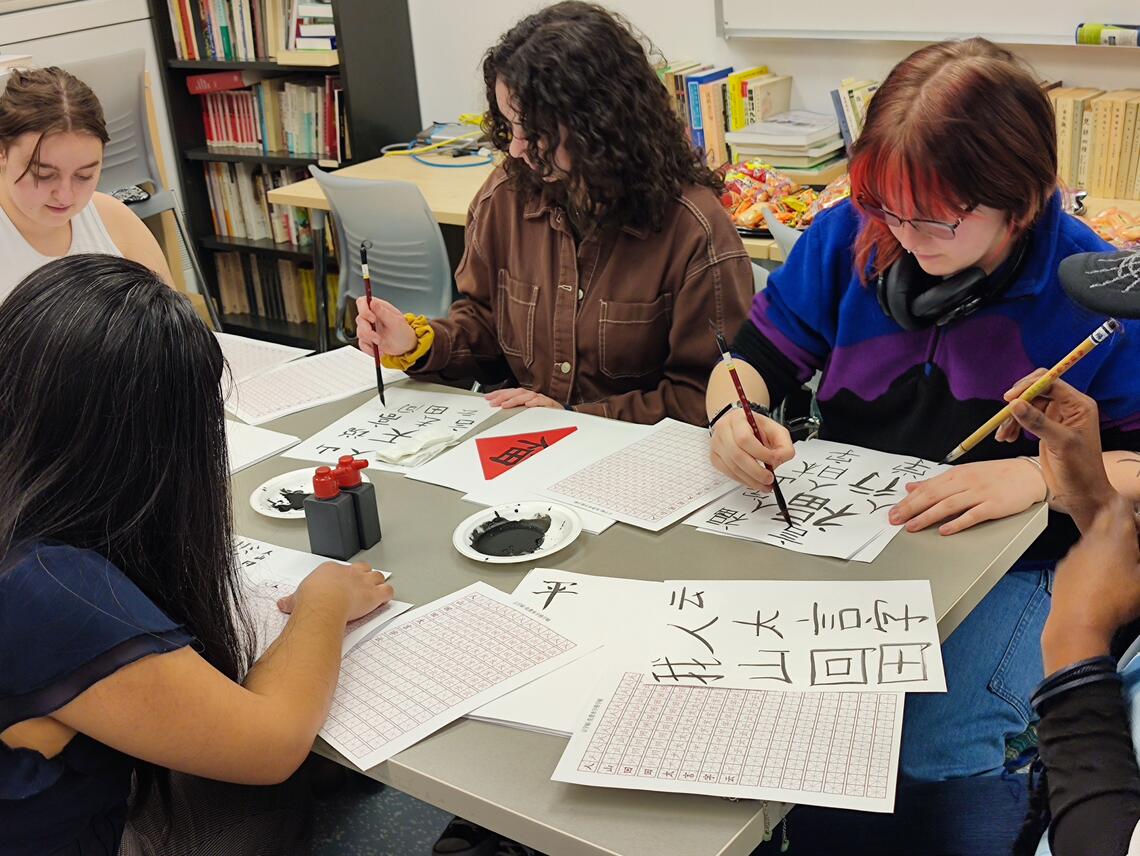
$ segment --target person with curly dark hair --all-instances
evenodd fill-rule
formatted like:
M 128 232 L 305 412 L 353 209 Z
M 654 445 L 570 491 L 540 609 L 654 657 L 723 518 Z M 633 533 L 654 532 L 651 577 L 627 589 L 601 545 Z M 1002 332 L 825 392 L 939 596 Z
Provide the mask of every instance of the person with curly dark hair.
M 386 301 L 358 299 L 358 330 L 361 349 L 379 348 L 388 366 L 505 386 L 487 395 L 497 407 L 558 407 L 646 424 L 667 416 L 704 425 L 704 383 L 718 355 L 708 321 L 732 336 L 745 317 L 753 283 L 750 259 L 718 199 L 720 181 L 694 151 L 643 46 L 626 21 L 593 4 L 562 1 L 525 18 L 508 31 L 484 56 L 483 70 L 488 108 L 485 124 L 494 148 L 506 156 L 477 194 L 468 212 L 465 254 L 455 274 L 461 296 L 444 319 L 414 318 Z

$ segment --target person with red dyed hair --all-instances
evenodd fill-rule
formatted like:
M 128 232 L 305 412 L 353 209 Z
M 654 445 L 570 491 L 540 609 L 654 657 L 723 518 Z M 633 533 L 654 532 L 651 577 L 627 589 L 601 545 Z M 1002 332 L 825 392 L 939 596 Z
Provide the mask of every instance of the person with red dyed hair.
M 822 419 L 821 438 L 937 461 L 1003 405 L 1005 394 L 1036 367 L 1053 365 L 1104 320 L 1067 297 L 1057 279 L 1058 263 L 1071 254 L 1109 249 L 1087 226 L 1064 212 L 1056 176 L 1054 112 L 1031 71 L 1013 54 L 981 38 L 926 45 L 896 65 L 874 97 L 851 159 L 852 198 L 819 216 L 757 298 L 732 348 L 764 440 L 754 438 L 722 365 L 711 375 L 706 402 L 712 433 L 711 455 L 716 467 L 753 489 L 770 490 L 774 478 L 764 465 L 781 466 L 795 455 L 787 430 L 766 413 L 818 371 L 822 373 L 817 396 Z M 1034 717 L 1029 697 L 1043 670 L 1038 641 L 1048 611 L 1054 564 L 1077 539 L 1071 519 L 1054 512 L 1044 533 L 942 645 L 949 693 L 908 695 L 900 766 L 904 784 L 1003 773 L 1007 739 L 1023 732 Z M 891 521 L 913 532 L 936 525 L 943 536 L 1022 511 L 1048 497 L 1036 443 L 1011 421 L 943 475 L 909 486 L 907 496 L 891 511 Z M 1140 445 L 1140 325 L 1126 320 L 1125 330 L 1066 373 L 1067 382 L 1098 401 L 1105 466 L 1115 489 L 1131 500 L 1140 497 L 1136 468 L 1121 461 Z

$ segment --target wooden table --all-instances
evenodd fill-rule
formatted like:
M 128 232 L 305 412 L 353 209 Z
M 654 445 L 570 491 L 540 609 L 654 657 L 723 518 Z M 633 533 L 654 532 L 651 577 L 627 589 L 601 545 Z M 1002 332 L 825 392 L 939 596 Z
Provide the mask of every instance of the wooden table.
M 438 222 L 443 225 L 465 226 L 468 207 L 475 194 L 493 170 L 491 165 L 462 168 L 434 168 L 418 162 L 407 156 L 393 156 L 389 155 L 350 166 L 335 172 L 339 176 L 368 179 L 410 181 L 418 186 Z M 270 203 L 311 208 L 315 211 L 329 211 L 329 204 L 314 178 L 271 190 L 268 195 Z M 768 260 L 776 247 L 772 239 L 748 238 L 743 241 L 750 256 L 756 260 Z M 457 164 L 465 160 L 439 156 L 438 161 L 444 164 Z
M 554 856 L 746 856 L 790 807 L 751 800 L 732 801 L 705 796 L 585 787 L 549 780 L 565 745 L 564 738 L 462 719 L 368 771 L 366 775 Z M 940 638 L 946 639 L 1043 529 L 1048 515 L 1043 503 L 1024 512 L 947 538 L 932 530 L 914 534 L 900 533 L 873 563 L 863 564 L 791 552 L 755 542 L 709 536 L 679 523 L 657 534 L 618 523 L 599 536 L 585 535 L 542 564 L 573 571 L 648 580 L 683 579 L 930 579 Z M 464 558 L 450 545 L 453 528 L 478 508 L 448 489 L 373 470 L 368 474 L 377 488 L 384 540 L 356 558 L 391 572 L 398 598 L 417 604 L 427 603 L 480 579 L 509 593 L 532 568 L 531 564 L 489 565 Z M 257 486 L 304 463 L 277 456 L 243 471 L 232 478 L 235 532 L 292 549 L 308 550 L 305 523 L 298 520 L 271 520 L 254 513 L 247 499 Z M 375 396 L 370 392 L 276 420 L 267 427 L 306 438 Z M 352 766 L 319 739 L 314 750 L 347 766 Z M 502 420 L 506 413 L 483 424 L 483 429 Z

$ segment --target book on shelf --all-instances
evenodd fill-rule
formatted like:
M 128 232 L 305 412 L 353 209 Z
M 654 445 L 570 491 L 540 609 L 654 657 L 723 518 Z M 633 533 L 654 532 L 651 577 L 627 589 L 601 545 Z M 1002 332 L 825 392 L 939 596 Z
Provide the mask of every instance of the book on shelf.
M 730 66 L 725 66 L 685 76 L 685 82 L 687 91 L 691 137 L 694 147 L 700 150 L 705 150 L 704 120 L 700 95 L 701 86 L 726 78 L 734 69 Z
M 303 248 L 311 245 L 312 233 L 307 209 L 269 204 L 267 197 L 270 190 L 308 178 L 306 171 L 297 168 L 273 169 L 258 164 L 206 162 L 203 166 L 215 234 L 221 237 L 254 240 L 268 240 L 278 244 L 291 244 Z
M 838 87 L 830 92 L 830 96 L 840 134 L 849 153 L 861 133 L 865 122 L 871 98 L 879 86 L 879 81 L 849 78 L 842 80 Z
M 234 252 L 215 253 L 214 261 L 222 307 L 223 316 L 241 316 L 302 324 L 315 324 L 317 319 L 316 282 L 315 272 L 311 267 L 292 261 Z M 330 329 L 335 323 L 335 310 L 339 289 L 338 277 L 334 274 L 327 274 L 326 283 Z
M 346 104 L 341 94 L 343 88 L 339 76 L 327 75 L 321 83 L 277 77 L 263 80 L 243 89 L 211 90 L 200 96 L 206 145 L 213 150 L 237 148 L 264 154 L 284 154 L 339 163 L 346 158 L 348 150 Z
M 293 58 L 292 64 L 337 65 L 335 28 L 331 3 L 294 0 L 166 0 L 176 57 L 183 60 L 252 61 L 280 60 L 283 55 L 303 49 L 309 58 Z
M 748 126 L 789 110 L 791 93 L 792 77 L 788 75 L 772 74 L 764 74 L 744 81 L 746 89 L 744 107 L 744 123 L 732 130 L 741 130 Z
M 736 130 L 747 124 L 746 113 L 748 82 L 769 75 L 768 67 L 764 65 L 733 72 L 728 76 L 726 84 L 729 103 L 729 116 L 726 131 Z
M 1086 189 L 1094 197 L 1129 200 L 1140 199 L 1140 89 L 1124 89 L 1105 92 L 1097 89 L 1073 87 L 1060 89 L 1050 93 L 1054 103 L 1058 158 L 1058 178 L 1064 187 Z
M 290 21 L 286 49 L 292 51 L 329 51 L 337 49 L 336 36 L 331 3 L 324 2 L 293 0 L 290 12 Z
M 733 133 L 729 140 L 730 144 L 744 144 L 811 147 L 839 136 L 839 126 L 834 116 L 805 110 L 792 110 L 777 114 Z

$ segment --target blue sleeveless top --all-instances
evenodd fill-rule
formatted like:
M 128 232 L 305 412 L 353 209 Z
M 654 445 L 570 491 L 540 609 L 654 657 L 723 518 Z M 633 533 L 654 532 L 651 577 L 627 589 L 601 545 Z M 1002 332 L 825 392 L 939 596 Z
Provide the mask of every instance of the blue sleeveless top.
M 173 651 L 193 641 L 183 628 L 161 612 L 119 569 L 97 553 L 62 545 L 37 544 L 12 553 L 0 565 L 0 732 L 19 722 L 51 714 L 98 681 L 126 665 L 148 655 Z M 76 734 L 59 754 L 49 759 L 31 749 L 12 749 L 0 740 L 0 855 L 9 856 L 52 854 L 116 854 L 123 831 L 134 760 L 82 734 Z

